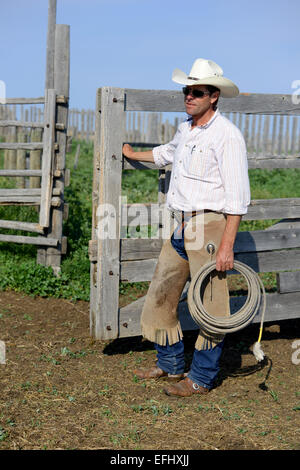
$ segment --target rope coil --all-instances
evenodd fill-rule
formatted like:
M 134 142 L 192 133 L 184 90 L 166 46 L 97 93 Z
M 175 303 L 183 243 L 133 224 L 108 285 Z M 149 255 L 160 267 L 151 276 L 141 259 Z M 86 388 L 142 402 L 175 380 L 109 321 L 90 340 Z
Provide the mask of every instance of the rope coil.
M 247 298 L 243 306 L 235 313 L 229 317 L 217 318 L 211 315 L 205 310 L 201 297 L 201 286 L 204 281 L 216 267 L 216 263 L 212 261 L 203 266 L 192 279 L 190 285 L 188 293 L 188 304 L 190 313 L 193 319 L 203 330 L 209 334 L 224 334 L 238 331 L 251 323 L 261 307 L 261 317 L 259 337 L 257 343 L 254 345 L 254 353 L 258 361 L 263 359 L 264 355 L 260 348 L 259 344 L 261 339 L 266 305 L 266 297 L 264 285 L 255 271 L 244 263 L 235 261 L 233 268 L 244 276 L 247 282 L 248 290 Z M 257 350 L 259 358 L 255 353 Z

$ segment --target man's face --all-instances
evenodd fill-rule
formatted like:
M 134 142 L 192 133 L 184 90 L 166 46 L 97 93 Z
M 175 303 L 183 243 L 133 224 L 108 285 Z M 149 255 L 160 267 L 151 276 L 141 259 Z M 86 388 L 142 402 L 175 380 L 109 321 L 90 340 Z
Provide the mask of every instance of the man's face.
M 201 97 L 194 97 L 190 92 L 185 98 L 185 105 L 187 114 L 192 116 L 203 115 L 207 111 L 212 108 L 213 103 L 217 100 L 218 96 L 218 92 L 216 92 L 211 95 L 206 92 L 208 91 L 205 85 L 194 85 L 187 88 L 193 90 L 197 89 L 202 91 L 207 93 L 206 94 Z

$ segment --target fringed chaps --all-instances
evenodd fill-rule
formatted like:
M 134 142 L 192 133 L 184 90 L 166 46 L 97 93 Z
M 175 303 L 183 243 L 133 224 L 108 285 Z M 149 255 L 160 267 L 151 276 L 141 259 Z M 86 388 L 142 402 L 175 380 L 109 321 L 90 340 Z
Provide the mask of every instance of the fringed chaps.
M 181 257 L 172 246 L 170 240 L 166 241 L 163 246 L 159 257 L 155 272 L 148 290 L 141 317 L 141 328 L 143 336 L 151 341 L 165 346 L 167 338 L 170 345 L 179 341 L 183 335 L 178 316 L 177 308 L 182 291 L 189 278 L 194 276 L 204 264 L 215 259 L 226 224 L 226 219 L 223 213 L 206 212 L 190 219 L 185 228 L 184 240 L 185 248 L 188 257 L 188 261 Z M 212 315 L 218 317 L 230 316 L 229 299 L 229 294 L 227 285 L 226 274 L 213 271 L 211 276 L 202 287 L 204 308 Z M 200 330 L 194 347 L 199 350 L 211 348 L 223 340 L 224 335 L 210 335 Z M 207 252 L 207 243 L 213 243 L 215 251 L 212 256 Z

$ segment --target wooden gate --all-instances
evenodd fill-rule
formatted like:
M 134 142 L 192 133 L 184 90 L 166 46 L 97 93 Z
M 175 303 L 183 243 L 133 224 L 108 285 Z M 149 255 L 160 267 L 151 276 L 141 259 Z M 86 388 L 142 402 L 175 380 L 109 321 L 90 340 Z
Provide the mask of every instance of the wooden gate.
M 38 207 L 39 213 L 39 222 L 23 222 L 16 220 L 0 220 L 0 229 L 19 230 L 30 234 L 22 235 L 0 234 L 0 241 L 36 245 L 38 246 L 37 262 L 47 266 L 51 266 L 56 274 L 60 272 L 61 257 L 66 251 L 66 237 L 63 237 L 63 220 L 66 213 L 64 201 L 64 188 L 69 179 L 69 174 L 65 167 L 69 97 L 70 41 L 70 26 L 56 24 L 56 0 L 49 0 L 46 82 L 45 96 L 38 98 L 8 98 L 2 106 L 2 118 L 0 122 L 0 130 L 8 129 L 6 141 L 0 144 L 0 149 L 6 150 L 4 168 L 0 168 L 0 176 L 5 178 L 5 184 L 10 177 L 9 188 L 0 188 L 0 205 L 25 205 Z M 13 105 L 23 105 L 34 104 L 43 105 L 42 113 L 43 117 L 42 122 L 30 122 L 20 119 L 3 118 L 5 112 L 4 108 Z
M 140 317 L 144 297 L 123 308 L 119 308 L 119 281 L 138 282 L 151 280 L 163 240 L 162 236 L 164 228 L 171 222 L 163 210 L 170 175 L 170 167 L 159 171 L 158 200 L 156 205 L 145 205 L 139 204 L 123 205 L 121 195 L 122 169 L 134 170 L 154 168 L 153 164 L 148 164 L 126 160 L 121 156 L 125 133 L 125 116 L 128 111 L 185 112 L 182 93 L 176 91 L 154 90 L 136 90 L 105 87 L 98 90 L 97 95 L 94 161 L 92 240 L 89 247 L 91 270 L 90 331 L 96 339 L 108 339 L 140 335 Z M 239 232 L 234 247 L 235 259 L 250 266 L 257 272 L 276 272 L 278 277 L 278 292 L 267 294 L 266 322 L 300 317 L 300 198 L 252 200 L 248 213 L 242 220 L 256 220 L 277 219 L 281 221 L 266 230 Z M 240 94 L 236 99 L 219 99 L 219 109 L 234 121 L 244 119 L 243 131 L 248 149 L 249 169 L 300 168 L 300 154 L 299 123 L 300 105 L 293 104 L 291 95 Z M 127 238 L 122 228 L 127 225 L 145 225 L 159 223 L 159 237 L 154 239 Z M 197 328 L 188 313 L 185 299 L 179 303 L 179 313 L 183 331 Z M 231 308 L 234 312 L 244 301 L 244 297 L 232 297 Z M 110 233 L 104 234 L 103 228 L 104 220 Z M 261 321 L 258 314 L 254 322 Z

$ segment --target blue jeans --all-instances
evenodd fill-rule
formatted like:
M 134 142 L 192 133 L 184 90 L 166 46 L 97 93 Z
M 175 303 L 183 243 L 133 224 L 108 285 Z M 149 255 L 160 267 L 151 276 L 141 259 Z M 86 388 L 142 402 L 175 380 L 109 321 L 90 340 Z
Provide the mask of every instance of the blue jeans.
M 211 389 L 218 374 L 219 370 L 219 362 L 222 352 L 224 340 L 214 347 L 206 350 L 197 350 L 195 349 L 191 366 L 189 373 L 187 375 L 192 381 L 203 387 Z M 184 372 L 185 363 L 184 362 L 184 345 L 182 339 L 176 343 L 172 345 L 167 344 L 164 346 L 154 343 L 157 353 L 157 366 L 166 372 L 173 374 L 180 374 Z

